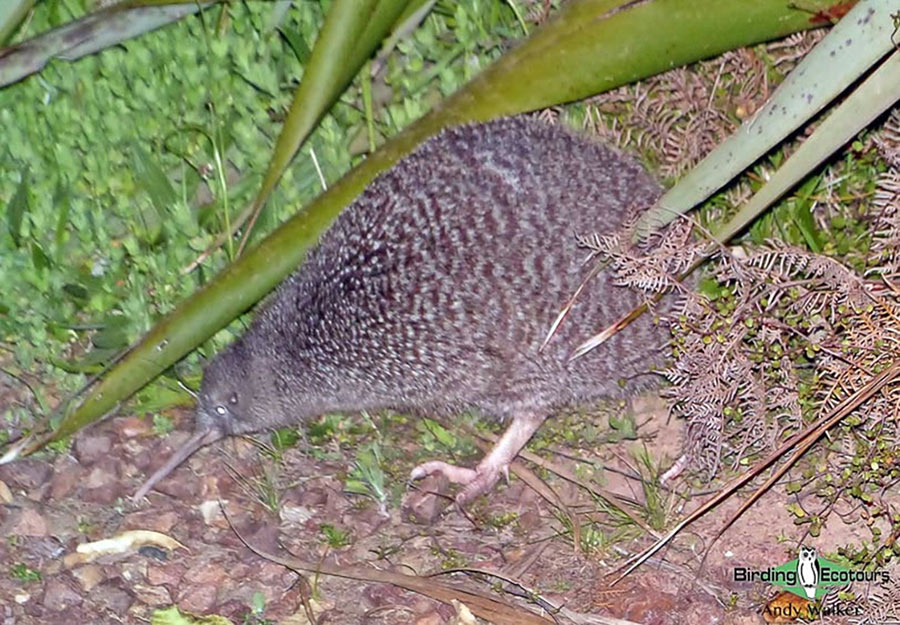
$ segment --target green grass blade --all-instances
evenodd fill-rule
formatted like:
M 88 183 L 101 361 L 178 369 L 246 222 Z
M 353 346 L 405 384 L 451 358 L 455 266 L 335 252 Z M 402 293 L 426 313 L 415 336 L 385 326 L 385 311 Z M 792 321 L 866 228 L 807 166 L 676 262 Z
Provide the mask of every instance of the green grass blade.
M 639 237 L 644 237 L 705 200 L 820 111 L 892 49 L 891 34 L 894 28 L 890 12 L 897 9 L 897 2 L 889 0 L 860 0 L 832 30 L 801 62 L 779 87 L 766 104 L 735 133 L 710 153 L 705 159 L 659 199 L 656 205 L 640 219 L 636 232 Z
M 320 235 L 379 172 L 386 170 L 427 138 L 447 126 L 531 110 L 573 100 L 733 48 L 788 34 L 811 26 L 809 13 L 790 8 L 780 0 L 758 0 L 749 4 L 741 0 L 675 0 L 635 3 L 624 0 L 584 0 L 566 5 L 556 17 L 430 113 L 390 140 L 303 210 L 236 261 L 154 327 L 132 351 L 92 388 L 79 406 L 65 416 L 52 438 L 64 437 L 107 413 L 265 295 L 299 264 Z
M 28 211 L 29 173 L 27 169 L 24 169 L 21 174 L 21 180 L 14 195 L 9 202 L 6 209 L 7 227 L 14 244 L 16 248 L 20 247 L 22 240 L 22 227 L 24 216 Z
M 35 3 L 35 0 L 6 0 L 0 3 L 0 46 L 4 45 L 12 36 L 22 21 L 31 9 Z
M 253 206 L 254 212 L 261 209 L 296 152 L 320 120 L 344 90 L 393 25 L 408 4 L 408 0 L 335 0 L 328 14 L 296 92 L 282 131 L 279 136 L 266 174 Z

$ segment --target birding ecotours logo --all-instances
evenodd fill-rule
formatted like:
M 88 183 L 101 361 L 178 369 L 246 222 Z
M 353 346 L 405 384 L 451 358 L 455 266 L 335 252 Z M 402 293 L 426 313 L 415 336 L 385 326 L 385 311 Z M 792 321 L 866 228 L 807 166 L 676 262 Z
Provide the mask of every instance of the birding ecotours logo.
M 864 582 L 883 586 L 890 583 L 891 577 L 887 570 L 854 570 L 820 557 L 814 547 L 800 546 L 797 558 L 778 566 L 760 569 L 742 566 L 733 568 L 734 582 L 755 582 L 779 586 L 782 590 L 767 603 L 763 611 L 766 622 L 792 622 L 799 619 L 816 620 L 828 616 L 862 616 L 863 608 L 860 604 L 842 598 L 838 591 L 854 582 Z M 882 621 L 878 623 L 900 625 L 900 621 Z
M 755 569 L 748 567 L 734 567 L 734 580 L 738 582 L 744 581 L 769 583 L 777 586 L 804 599 L 815 601 L 830 592 L 851 582 L 861 581 L 886 583 L 891 581 L 887 570 L 865 571 L 853 570 L 820 557 L 813 547 L 800 546 L 798 557 L 779 566 L 766 569 Z
M 801 546 L 796 559 L 792 560 L 770 570 L 773 574 L 770 583 L 781 587 L 785 590 L 805 599 L 813 601 L 827 594 L 832 587 L 842 586 L 853 580 L 853 571 L 836 563 L 820 558 L 813 547 Z

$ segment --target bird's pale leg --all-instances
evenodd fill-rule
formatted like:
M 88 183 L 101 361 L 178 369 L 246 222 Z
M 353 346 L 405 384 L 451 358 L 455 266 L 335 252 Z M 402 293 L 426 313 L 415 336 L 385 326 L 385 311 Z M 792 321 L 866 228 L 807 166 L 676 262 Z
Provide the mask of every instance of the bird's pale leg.
M 544 421 L 544 417 L 519 417 L 514 419 L 502 436 L 474 470 L 457 466 L 441 461 L 432 461 L 424 463 L 414 468 L 411 474 L 411 479 L 419 479 L 434 473 L 442 473 L 452 482 L 465 485 L 456 498 L 457 503 L 463 504 L 488 491 L 498 480 L 501 474 L 508 480 L 508 466 Z

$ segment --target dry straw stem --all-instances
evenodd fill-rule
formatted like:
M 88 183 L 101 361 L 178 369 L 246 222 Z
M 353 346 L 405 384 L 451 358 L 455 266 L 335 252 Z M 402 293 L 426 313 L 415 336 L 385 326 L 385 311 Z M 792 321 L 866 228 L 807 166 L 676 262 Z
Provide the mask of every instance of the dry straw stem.
M 796 448 L 793 454 L 726 522 L 711 542 L 715 542 L 728 527 L 773 484 L 828 430 L 866 401 L 900 376 L 900 364 L 893 361 L 888 367 L 815 423 L 786 441 L 766 458 L 745 474 L 735 479 L 718 494 L 709 500 L 683 520 L 665 536 L 633 559 L 626 570 L 610 585 L 616 584 L 672 540 L 683 529 L 727 499 L 738 490 L 760 474 L 790 451 Z
M 304 561 L 292 556 L 281 556 L 269 553 L 250 544 L 234 526 L 224 507 L 219 505 L 232 530 L 243 544 L 252 552 L 265 559 L 298 572 L 302 571 L 370 582 L 391 584 L 449 604 L 455 600 L 464 604 L 477 616 L 497 625 L 552 625 L 554 621 L 529 611 L 497 600 L 483 593 L 443 583 L 430 578 L 379 570 L 365 565 L 336 565 L 323 562 L 313 563 Z M 624 625 L 624 622 L 610 619 L 608 625 Z

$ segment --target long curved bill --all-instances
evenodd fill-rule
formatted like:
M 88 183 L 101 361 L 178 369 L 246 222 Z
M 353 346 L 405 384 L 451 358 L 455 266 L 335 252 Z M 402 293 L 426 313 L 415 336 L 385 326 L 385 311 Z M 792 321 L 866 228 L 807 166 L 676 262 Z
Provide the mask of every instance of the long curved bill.
M 196 432 L 173 454 L 171 458 L 144 483 L 131 499 L 136 502 L 143 498 L 156 484 L 174 470 L 191 455 L 200 448 L 223 437 L 222 433 L 215 429 L 204 429 Z

